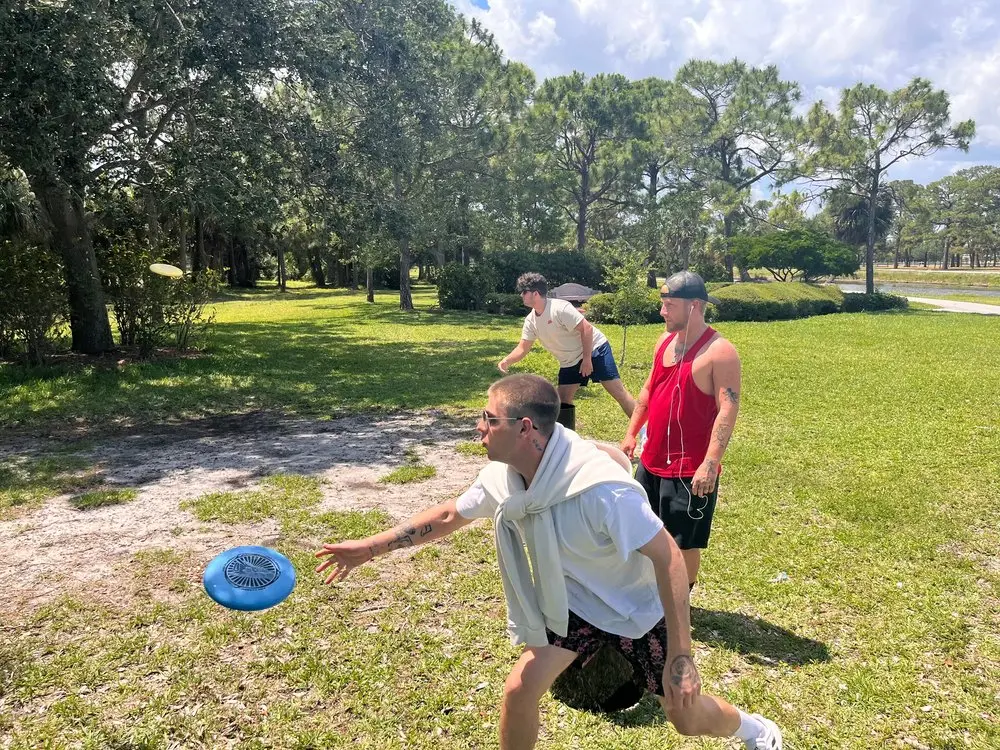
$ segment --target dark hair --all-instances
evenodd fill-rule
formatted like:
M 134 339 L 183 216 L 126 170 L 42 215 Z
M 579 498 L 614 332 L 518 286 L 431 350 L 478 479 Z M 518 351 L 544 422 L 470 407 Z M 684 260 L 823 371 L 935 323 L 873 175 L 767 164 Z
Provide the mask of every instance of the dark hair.
M 507 376 L 497 381 L 489 388 L 489 392 L 498 396 L 508 416 L 515 417 L 529 417 L 542 435 L 549 437 L 553 433 L 560 409 L 560 399 L 554 386 L 547 380 L 537 375 L 522 373 Z
M 516 293 L 521 294 L 525 292 L 537 292 L 543 296 L 547 295 L 548 287 L 547 280 L 541 274 L 533 272 L 528 272 L 521 275 L 517 280 L 515 288 Z

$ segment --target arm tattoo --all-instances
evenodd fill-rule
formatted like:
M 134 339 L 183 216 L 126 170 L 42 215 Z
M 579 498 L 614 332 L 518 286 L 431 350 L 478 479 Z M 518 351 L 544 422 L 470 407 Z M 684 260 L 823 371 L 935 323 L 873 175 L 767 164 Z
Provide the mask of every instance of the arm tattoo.
M 724 451 L 728 445 L 729 440 L 731 436 L 731 426 L 726 422 L 720 422 L 715 429 L 713 435 L 714 442 Z
M 413 546 L 413 541 L 412 537 L 417 533 L 416 529 L 412 527 L 402 529 L 397 535 L 396 538 L 388 543 L 387 548 L 391 550 L 401 549 L 407 547 Z
M 370 557 L 370 561 L 374 559 L 376 555 L 376 546 L 373 544 L 369 546 Z
M 724 392 L 724 398 L 730 403 L 735 406 L 739 403 L 740 394 L 736 391 L 731 388 L 727 387 Z
M 684 681 L 695 679 L 697 675 L 697 671 L 692 658 L 686 655 L 682 655 L 677 657 L 671 662 L 670 669 L 670 675 L 671 683 L 676 686 L 680 686 Z
M 420 536 L 423 537 L 431 533 L 433 529 L 431 524 L 427 524 L 422 527 L 420 532 Z

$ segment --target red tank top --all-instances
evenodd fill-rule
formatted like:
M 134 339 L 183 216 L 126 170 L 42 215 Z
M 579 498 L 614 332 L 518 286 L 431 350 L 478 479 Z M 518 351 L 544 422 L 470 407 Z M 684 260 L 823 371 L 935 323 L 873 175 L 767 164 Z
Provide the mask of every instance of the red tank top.
M 663 477 L 693 477 L 698 467 L 704 460 L 710 444 L 711 433 L 718 410 L 715 397 L 702 392 L 695 383 L 692 373 L 692 362 L 696 355 L 717 332 L 709 326 L 677 365 L 663 366 L 663 353 L 677 334 L 671 334 L 658 349 L 655 356 L 649 396 L 647 424 L 647 439 L 641 455 L 641 462 L 650 473 Z

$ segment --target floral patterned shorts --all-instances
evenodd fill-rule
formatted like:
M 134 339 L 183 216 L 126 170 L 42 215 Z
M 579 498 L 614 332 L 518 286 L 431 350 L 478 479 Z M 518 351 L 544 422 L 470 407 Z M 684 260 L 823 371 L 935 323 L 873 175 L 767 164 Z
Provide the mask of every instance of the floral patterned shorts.
M 667 631 L 664 618 L 660 620 L 650 631 L 640 638 L 634 639 L 606 632 L 592 625 L 570 611 L 566 637 L 560 636 L 547 629 L 548 644 L 578 653 L 575 665 L 584 668 L 593 656 L 604 646 L 610 646 L 620 653 L 633 667 L 634 673 L 633 680 L 638 686 L 651 693 L 664 697 L 663 680 L 667 643 Z

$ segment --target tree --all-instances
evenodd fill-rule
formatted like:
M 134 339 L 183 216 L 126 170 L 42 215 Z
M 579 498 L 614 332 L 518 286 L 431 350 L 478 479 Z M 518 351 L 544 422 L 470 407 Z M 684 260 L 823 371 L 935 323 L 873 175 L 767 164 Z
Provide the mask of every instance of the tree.
M 550 176 L 552 189 L 560 196 L 565 213 L 575 225 L 576 249 L 586 249 L 590 216 L 597 207 L 612 205 L 611 197 L 621 190 L 629 178 L 633 163 L 632 145 L 639 128 L 638 111 L 639 99 L 633 86 L 624 76 L 617 74 L 600 74 L 588 80 L 582 73 L 576 72 L 569 75 L 546 79 L 536 94 L 532 116 L 540 132 L 548 138 L 544 168 Z
M 757 69 L 735 59 L 727 63 L 693 60 L 681 67 L 675 79 L 687 95 L 677 99 L 677 132 L 686 134 L 686 163 L 681 166 L 688 181 L 705 191 L 709 206 L 721 219 L 721 234 L 725 244 L 735 234 L 753 186 L 764 181 L 779 185 L 797 173 L 797 152 L 803 140 L 802 123 L 792 110 L 800 95 L 798 83 L 780 80 L 776 66 Z M 734 263 L 727 247 L 725 262 L 731 278 Z
M 826 235 L 802 229 L 793 229 L 786 231 L 777 231 L 755 236 L 738 236 L 733 242 L 735 259 L 743 267 L 766 268 L 778 281 L 791 281 L 797 277 L 806 282 L 815 281 L 825 276 L 833 277 L 852 274 L 857 271 L 860 265 L 853 248 Z
M 649 305 L 649 292 L 644 282 L 645 260 L 642 253 L 624 243 L 600 243 L 600 250 L 605 271 L 605 278 L 612 289 L 612 313 L 616 322 L 622 326 L 623 335 L 619 365 L 624 365 L 626 354 L 627 333 L 629 326 L 644 323 Z
M 874 251 L 877 233 L 877 205 L 886 172 L 903 159 L 926 157 L 943 148 L 953 147 L 966 151 L 975 132 L 975 123 L 971 120 L 949 125 L 950 104 L 947 93 L 942 90 L 935 91 L 927 79 L 915 78 L 906 86 L 890 93 L 874 85 L 859 84 L 842 92 L 838 114 L 829 113 L 822 101 L 816 103 L 807 116 L 812 150 L 808 163 L 819 175 L 819 179 L 842 184 L 858 198 L 865 201 L 867 222 L 865 262 L 866 268 L 866 292 L 874 293 Z
M 119 188 L 134 186 L 147 202 L 150 233 L 155 232 L 158 209 L 154 190 L 143 189 L 155 180 L 159 155 L 174 132 L 203 113 L 205 103 L 235 92 L 243 102 L 254 98 L 254 91 L 274 81 L 278 70 L 291 71 L 292 54 L 298 54 L 297 14 L 269 0 L 205 3 L 183 0 L 168 4 L 107 3 L 100 0 L 68 0 L 64 3 L 22 2 L 0 14 L 0 70 L 0 152 L 27 175 L 41 207 L 43 222 L 49 227 L 52 243 L 62 258 L 69 301 L 73 350 L 88 353 L 108 351 L 113 343 L 99 267 L 94 252 L 87 201 L 97 179 L 108 178 Z

